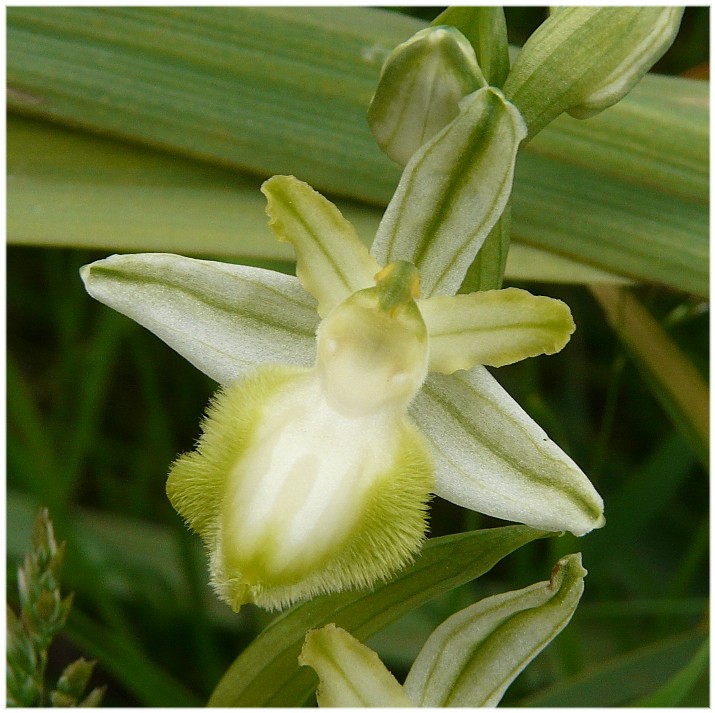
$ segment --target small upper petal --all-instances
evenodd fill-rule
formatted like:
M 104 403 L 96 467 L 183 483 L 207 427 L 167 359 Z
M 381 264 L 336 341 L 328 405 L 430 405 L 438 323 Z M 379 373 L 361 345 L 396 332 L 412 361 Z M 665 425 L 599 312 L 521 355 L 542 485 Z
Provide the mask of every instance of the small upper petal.
M 296 273 L 303 287 L 318 300 L 318 312 L 323 318 L 334 307 L 354 292 L 374 285 L 374 276 L 380 269 L 380 265 L 370 256 L 366 247 L 360 240 L 352 224 L 344 218 L 336 206 L 307 184 L 291 176 L 274 176 L 266 181 L 261 189 L 268 199 L 266 211 L 271 219 L 269 225 L 278 240 L 290 242 L 295 249 L 297 258 Z
M 476 365 L 502 366 L 530 357 L 558 352 L 566 345 L 575 327 L 569 308 L 564 302 L 544 296 L 535 296 L 524 290 L 512 288 L 451 296 L 438 296 L 418 301 L 418 305 L 426 324 L 430 339 L 430 370 L 448 374 L 460 369 L 468 369 Z

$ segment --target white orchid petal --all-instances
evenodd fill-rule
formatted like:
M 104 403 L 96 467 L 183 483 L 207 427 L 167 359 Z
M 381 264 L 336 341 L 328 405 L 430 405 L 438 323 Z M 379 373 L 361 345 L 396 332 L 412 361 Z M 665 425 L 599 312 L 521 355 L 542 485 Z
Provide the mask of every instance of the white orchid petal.
M 461 371 L 448 376 L 431 373 L 413 404 L 410 414 L 430 442 L 435 463 L 435 494 L 461 506 L 496 517 L 523 523 L 536 528 L 557 531 L 566 530 L 580 536 L 604 524 L 602 500 L 588 479 L 578 467 L 516 403 L 483 366 L 478 366 L 467 372 Z
M 430 341 L 429 370 L 449 374 L 459 369 L 468 369 L 479 364 L 498 367 L 541 354 L 554 354 L 565 346 L 575 328 L 569 307 L 562 301 L 542 296 L 535 296 L 524 290 L 512 288 L 448 296 L 438 296 L 418 301 L 418 306 L 428 330 Z
M 305 366 L 313 365 L 315 353 L 315 333 L 318 323 L 314 300 L 301 287 L 296 278 L 263 269 L 188 258 L 165 253 L 146 253 L 130 255 L 115 255 L 84 266 L 80 272 L 86 288 L 92 297 L 134 320 L 154 333 L 199 369 L 220 383 L 229 383 L 250 368 L 265 363 L 290 363 Z
M 271 219 L 269 226 L 279 240 L 290 242 L 296 251 L 297 259 L 296 273 L 303 287 L 318 300 L 318 313 L 324 317 L 334 307 L 354 292 L 374 285 L 374 276 L 382 268 L 369 254 L 367 248 L 360 240 L 352 224 L 344 218 L 336 206 L 307 184 L 291 176 L 274 176 L 266 181 L 261 189 L 268 199 L 266 211 Z
M 330 624 L 319 629 L 310 630 L 307 634 L 299 662 L 302 666 L 311 666 L 320 678 L 317 694 L 318 704 L 322 707 L 413 707 L 412 703 L 405 694 L 402 687 L 381 661 L 376 653 L 356 639 L 345 630 Z
M 417 657 L 406 679 L 404 691 L 420 707 L 495 707 L 509 685 L 526 666 L 569 622 L 579 602 L 584 589 L 583 579 L 587 572 L 582 566 L 580 554 L 572 554 L 559 561 L 553 571 L 551 579 L 519 590 L 489 597 L 452 615 L 432 633 Z

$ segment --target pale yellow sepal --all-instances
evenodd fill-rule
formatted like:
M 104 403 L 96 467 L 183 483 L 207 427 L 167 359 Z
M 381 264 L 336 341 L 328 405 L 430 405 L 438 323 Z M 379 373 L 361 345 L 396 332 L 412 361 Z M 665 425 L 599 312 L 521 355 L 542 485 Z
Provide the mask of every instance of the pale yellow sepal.
M 308 632 L 299 661 L 302 666 L 312 666 L 321 680 L 317 690 L 317 702 L 322 707 L 413 707 L 412 703 L 405 694 L 402 687 L 381 661 L 377 654 L 343 629 L 331 624 Z
M 358 237 L 352 224 L 344 218 L 336 206 L 307 184 L 291 176 L 274 176 L 263 183 L 261 190 L 268 199 L 266 211 L 270 218 L 269 226 L 278 240 L 289 242 L 295 249 L 297 261 L 296 274 L 304 288 L 318 300 L 318 313 L 322 318 L 334 307 L 354 292 L 374 285 L 373 277 L 381 268 Z
M 439 296 L 417 301 L 428 331 L 430 343 L 429 370 L 449 374 L 459 369 L 468 369 L 479 364 L 498 367 L 543 354 L 555 354 L 566 345 L 575 328 L 569 307 L 562 301 L 542 296 L 535 296 L 524 290 L 513 288 L 484 291 L 463 295 Z

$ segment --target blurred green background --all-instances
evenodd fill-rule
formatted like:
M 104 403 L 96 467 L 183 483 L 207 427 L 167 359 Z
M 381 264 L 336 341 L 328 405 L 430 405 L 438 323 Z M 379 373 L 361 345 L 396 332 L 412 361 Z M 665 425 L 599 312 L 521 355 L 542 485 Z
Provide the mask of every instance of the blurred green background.
M 93 684 L 108 683 L 105 706 L 202 706 L 229 664 L 273 616 L 248 605 L 236 616 L 209 591 L 205 559 L 198 538 L 189 534 L 163 494 L 168 463 L 197 439 L 199 418 L 215 385 L 155 337 L 87 296 L 78 277 L 79 267 L 112 251 L 17 246 L 10 232 L 7 253 L 7 577 L 9 601 L 17 608 L 16 565 L 28 543 L 37 507 L 48 506 L 59 538 L 68 542 L 63 589 L 77 593 L 67 629 L 50 651 L 50 676 L 81 654 L 99 660 Z M 460 588 L 401 619 L 368 641 L 400 679 L 430 632 L 450 614 L 481 597 L 543 580 L 560 554 L 581 550 L 589 573 L 584 598 L 570 626 L 514 683 L 501 705 L 613 706 L 639 704 L 708 706 L 707 668 L 700 653 L 707 630 L 709 516 L 707 470 L 679 423 L 663 408 L 662 385 L 650 379 L 607 323 L 599 305 L 587 287 L 519 282 L 518 286 L 565 300 L 573 311 L 578 330 L 564 352 L 497 370 L 500 382 L 587 473 L 605 499 L 608 527 L 579 540 L 569 535 L 524 546 L 481 579 Z M 708 374 L 709 312 L 704 299 L 655 285 L 642 285 L 633 291 L 705 378 Z M 677 42 L 656 69 L 678 75 L 708 61 L 708 8 L 688 8 Z M 431 535 L 441 535 L 500 523 L 437 500 L 431 514 Z M 511 42 L 520 45 L 545 15 L 540 8 L 506 8 Z M 439 8 L 399 9 L 430 21 Z

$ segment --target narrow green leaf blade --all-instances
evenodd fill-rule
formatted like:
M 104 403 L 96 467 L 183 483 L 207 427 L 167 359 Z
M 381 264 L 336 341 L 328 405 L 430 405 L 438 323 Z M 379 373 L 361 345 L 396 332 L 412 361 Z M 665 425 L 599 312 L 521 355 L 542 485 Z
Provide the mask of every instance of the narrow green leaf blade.
M 297 606 L 274 620 L 234 662 L 217 686 L 208 702 L 210 706 L 291 706 L 303 704 L 318 682 L 311 671 L 299 668 L 298 659 L 306 631 L 332 622 L 350 632 L 359 640 L 364 640 L 389 623 L 442 593 L 484 574 L 499 560 L 528 542 L 551 534 L 521 526 L 509 526 L 490 530 L 482 530 L 429 540 L 414 564 L 401 572 L 389 582 L 377 584 L 372 592 L 356 591 L 321 597 Z
M 527 245 L 545 247 L 558 254 L 635 279 L 643 279 L 704 296 L 709 295 L 709 243 L 707 223 L 708 209 L 706 205 L 683 200 L 672 194 L 650 189 L 622 177 L 597 174 L 554 158 L 541 157 L 522 151 L 517 162 L 513 200 L 513 240 Z
M 672 708 L 683 704 L 684 700 L 699 678 L 707 671 L 709 659 L 709 641 L 704 641 L 688 663 L 653 693 L 641 698 L 632 705 L 636 707 L 649 707 Z
M 426 25 L 414 19 L 370 8 L 14 8 L 7 9 L 9 109 L 195 157 L 226 167 L 243 168 L 262 176 L 293 173 L 328 195 L 350 196 L 385 206 L 399 180 L 399 169 L 375 146 L 364 116 L 387 51 Z M 709 194 L 708 132 L 709 86 L 705 81 L 648 75 L 617 105 L 584 123 L 562 116 L 524 147 L 517 166 L 513 198 L 513 240 L 608 271 L 708 296 Z M 72 146 L 46 143 L 46 133 L 31 135 L 18 146 L 12 117 L 8 125 L 8 235 L 10 242 L 102 246 L 109 249 L 154 250 L 207 255 L 244 255 L 250 259 L 292 259 L 288 247 L 269 239 L 257 180 L 203 164 L 188 182 L 177 169 L 187 162 L 165 156 L 162 166 L 134 164 L 137 149 L 72 132 Z M 366 210 L 341 206 L 368 245 L 377 225 Z M 107 164 L 116 168 L 125 151 L 123 184 L 96 182 Z M 112 162 L 89 152 L 112 145 Z M 85 177 L 72 171 L 92 159 Z M 149 51 L 161 36 L 162 52 Z M 157 176 L 173 177 L 168 184 Z
M 313 8 L 283 7 L 104 7 L 10 8 L 8 14 L 8 104 L 14 111 L 64 122 L 265 175 L 294 173 L 315 187 L 374 201 L 377 194 L 388 196 L 400 172 L 375 146 L 364 117 L 384 59 L 390 49 L 424 27 L 424 23 L 390 12 L 353 7 Z
M 655 382 L 654 394 L 673 418 L 676 425 L 690 442 L 703 463 L 707 464 L 709 460 L 709 388 L 706 381 L 676 343 L 634 296 L 625 289 L 611 286 L 593 285 L 591 290 L 605 312 L 607 319 L 636 361 Z
M 68 623 L 66 631 L 68 638 L 83 651 L 97 659 L 104 668 L 113 674 L 143 705 L 151 707 L 171 707 L 196 706 L 201 703 L 197 696 L 180 682 L 147 657 L 143 651 L 128 640 L 94 621 L 76 609 Z
M 695 630 L 641 647 L 604 663 L 519 701 L 520 706 L 537 707 L 549 707 L 624 706 L 632 705 L 634 700 L 655 690 L 669 677 L 688 664 L 706 638 L 703 632 Z
M 57 126 L 10 115 L 8 122 L 8 240 L 14 244 L 68 246 L 129 252 L 161 251 L 205 257 L 239 258 L 246 262 L 270 263 L 285 272 L 295 256 L 291 247 L 272 238 L 266 221 L 259 180 L 222 169 L 163 154 L 145 148 L 73 131 Z M 533 248 L 515 244 L 510 251 L 507 265 L 508 275 L 516 279 L 582 282 L 619 280 L 615 275 Z M 365 246 L 371 244 L 382 214 L 380 209 L 342 200 L 339 207 L 357 230 Z

